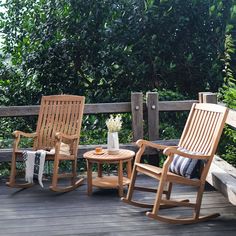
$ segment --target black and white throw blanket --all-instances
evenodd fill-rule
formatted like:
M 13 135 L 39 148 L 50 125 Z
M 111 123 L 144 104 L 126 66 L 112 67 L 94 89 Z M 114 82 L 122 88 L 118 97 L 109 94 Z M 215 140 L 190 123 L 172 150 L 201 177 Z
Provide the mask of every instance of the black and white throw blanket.
M 33 183 L 34 178 L 37 179 L 41 187 L 43 187 L 42 179 L 43 175 L 46 152 L 47 151 L 41 150 L 37 150 L 39 151 L 24 151 L 23 153 L 23 157 L 26 164 L 25 175 L 25 180 L 29 183 Z
M 35 179 L 38 179 L 39 184 L 43 187 L 42 179 L 43 175 L 45 160 L 46 154 L 55 154 L 55 148 L 54 148 L 49 151 L 42 150 L 32 151 L 24 151 L 23 154 L 23 158 L 25 162 L 26 166 L 25 173 L 25 180 L 29 183 L 33 183 L 34 178 Z M 59 154 L 64 155 L 70 155 L 70 147 L 69 145 L 62 142 L 61 141 L 60 147 Z

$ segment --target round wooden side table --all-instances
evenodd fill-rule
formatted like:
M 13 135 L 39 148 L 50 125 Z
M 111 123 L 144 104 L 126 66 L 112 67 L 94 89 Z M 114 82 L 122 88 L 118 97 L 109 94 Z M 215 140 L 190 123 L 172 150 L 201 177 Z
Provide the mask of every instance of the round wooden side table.
M 123 196 L 123 188 L 124 186 L 129 184 L 130 183 L 131 171 L 131 162 L 135 154 L 133 151 L 128 150 L 124 149 L 120 149 L 118 154 L 114 154 L 112 155 L 108 154 L 107 150 L 105 149 L 103 154 L 96 154 L 94 150 L 93 151 L 89 151 L 85 153 L 83 155 L 86 160 L 87 164 L 87 186 L 88 190 L 87 191 L 88 195 L 91 195 L 92 191 L 92 187 L 95 186 L 101 188 L 118 188 L 120 198 L 121 197 Z M 118 176 L 103 176 L 102 173 L 102 164 L 105 164 L 103 163 L 110 164 L 118 164 Z M 96 178 L 92 178 L 92 166 L 94 163 L 98 165 L 98 174 Z M 123 163 L 127 163 L 127 177 L 123 177 Z

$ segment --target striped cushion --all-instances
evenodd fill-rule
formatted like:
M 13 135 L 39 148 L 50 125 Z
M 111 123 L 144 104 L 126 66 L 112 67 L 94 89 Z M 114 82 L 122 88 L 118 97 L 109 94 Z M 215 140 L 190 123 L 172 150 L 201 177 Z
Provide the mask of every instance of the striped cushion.
M 199 169 L 201 164 L 201 160 L 197 159 L 193 159 L 185 157 L 175 154 L 172 162 L 169 168 L 169 171 L 176 174 L 189 178 L 195 178 L 200 176 L 196 176 L 199 174 Z M 194 154 L 202 154 L 198 152 L 189 151 L 181 147 L 177 149 L 185 153 Z

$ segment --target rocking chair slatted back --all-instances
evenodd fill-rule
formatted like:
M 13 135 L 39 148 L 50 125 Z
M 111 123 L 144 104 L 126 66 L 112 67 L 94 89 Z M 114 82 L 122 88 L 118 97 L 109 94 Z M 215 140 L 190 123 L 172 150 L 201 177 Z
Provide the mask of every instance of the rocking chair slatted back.
M 211 104 L 212 105 L 206 104 L 195 104 L 192 108 L 184 130 L 180 140 L 179 145 L 180 146 L 190 151 L 197 152 L 207 155 L 211 155 L 212 157 L 215 153 L 220 137 L 222 131 L 224 126 L 224 122 L 222 122 L 225 117 L 224 113 L 226 108 Z
M 34 143 L 34 149 L 43 149 L 47 148 L 49 149 L 55 145 L 55 132 L 61 132 L 67 135 L 76 135 L 78 138 L 80 135 L 80 130 L 82 121 L 82 117 L 83 113 L 82 113 L 84 105 L 84 97 L 80 96 L 65 95 L 55 96 L 46 96 L 42 97 L 42 98 L 36 132 L 38 133 L 38 136 Z
M 36 133 L 25 133 L 21 131 L 14 131 L 15 138 L 13 143 L 13 147 L 10 179 L 7 185 L 11 187 L 27 188 L 33 185 L 30 183 L 16 183 L 16 171 L 17 173 L 16 165 L 18 156 L 22 158 L 23 151 L 18 148 L 18 145 L 20 141 L 20 137 L 23 136 L 30 138 L 34 138 L 33 150 L 38 150 L 43 149 L 51 152 L 46 154 L 45 160 L 49 160 L 54 162 L 51 190 L 59 192 L 65 192 L 73 190 L 82 184 L 83 177 L 76 181 L 77 177 L 77 155 L 82 119 L 84 108 L 85 97 L 81 96 L 67 95 L 55 95 L 51 96 L 43 96 L 41 102 Z M 60 161 L 68 161 L 66 162 L 72 166 L 68 173 L 60 173 Z M 71 182 L 70 185 L 62 186 L 58 184 L 58 180 L 62 178 L 70 178 Z M 68 153 L 64 150 L 69 148 Z M 66 143 L 67 146 L 61 143 L 61 142 Z

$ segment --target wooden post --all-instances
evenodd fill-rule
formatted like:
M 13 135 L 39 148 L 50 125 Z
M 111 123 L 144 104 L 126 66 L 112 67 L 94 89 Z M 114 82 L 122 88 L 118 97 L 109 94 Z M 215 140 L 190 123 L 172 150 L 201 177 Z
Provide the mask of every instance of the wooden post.
M 131 102 L 132 120 L 132 124 L 133 138 L 133 142 L 137 141 L 138 139 L 142 139 L 143 137 L 143 94 L 140 92 L 133 92 L 135 93 L 131 93 Z
M 159 139 L 159 106 L 158 102 L 159 100 L 158 93 L 154 92 L 149 92 L 146 94 L 147 98 L 147 102 L 148 120 L 148 130 L 149 140 L 152 141 Z
M 146 94 L 147 100 L 147 104 L 146 102 L 147 107 L 148 119 L 148 130 L 149 140 L 152 141 L 159 139 L 159 102 L 158 104 L 159 98 L 158 93 L 154 92 L 149 92 Z M 156 155 L 148 155 L 148 163 L 152 165 L 159 166 L 159 154 L 154 154 Z
M 199 91 L 198 96 L 199 103 L 203 103 L 203 96 L 204 92 L 200 92 Z
M 204 93 L 202 93 L 202 102 L 205 103 L 210 103 L 217 104 L 217 95 L 216 93 L 206 92 Z

